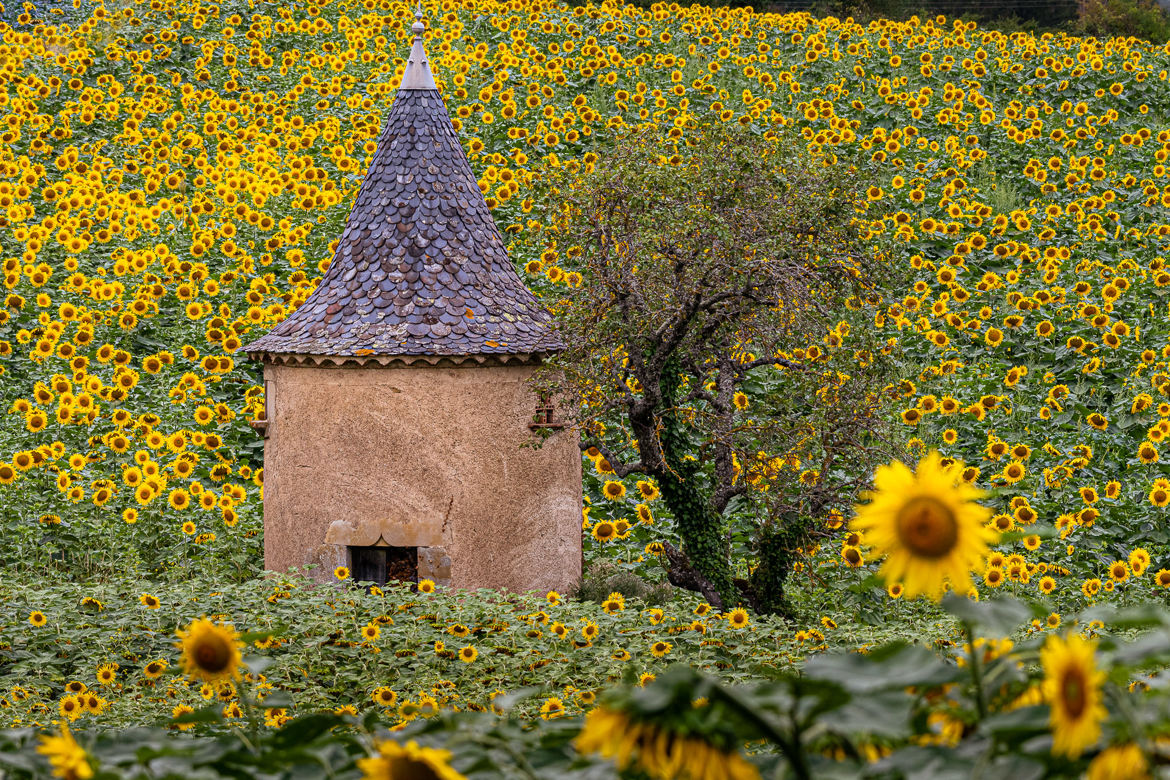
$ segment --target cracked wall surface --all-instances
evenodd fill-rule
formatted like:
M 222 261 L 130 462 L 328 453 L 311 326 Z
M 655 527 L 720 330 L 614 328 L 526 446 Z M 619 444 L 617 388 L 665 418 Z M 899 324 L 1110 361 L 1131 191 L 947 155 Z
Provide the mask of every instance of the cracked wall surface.
M 325 582 L 345 546 L 391 545 L 441 549 L 442 556 L 429 565 L 455 588 L 493 587 L 516 591 L 572 588 L 581 574 L 581 460 L 574 432 L 556 431 L 537 449 L 529 427 L 537 400 L 527 384 L 532 366 L 404 367 L 322 367 L 266 364 L 265 379 L 272 388 L 268 437 L 265 441 L 265 567 L 273 571 L 316 564 L 315 577 Z

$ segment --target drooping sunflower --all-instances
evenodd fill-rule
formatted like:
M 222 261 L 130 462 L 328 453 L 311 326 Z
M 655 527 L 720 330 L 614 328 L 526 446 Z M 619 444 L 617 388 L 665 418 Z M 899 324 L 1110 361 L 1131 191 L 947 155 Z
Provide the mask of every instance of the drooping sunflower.
M 1096 643 L 1074 634 L 1065 639 L 1055 636 L 1049 638 L 1041 651 L 1041 661 L 1045 673 L 1044 692 L 1050 707 L 1050 723 L 1053 733 L 1053 752 L 1075 758 L 1097 741 L 1101 733 L 1101 722 L 1108 716 L 1102 702 L 1102 686 L 1105 676 L 1104 672 L 1097 669 L 1095 658 Z
M 931 452 L 918 463 L 916 473 L 900 462 L 880 467 L 875 474 L 875 490 L 869 494 L 870 503 L 859 508 L 850 528 L 862 532 L 865 540 L 877 554 L 886 556 L 880 572 L 887 582 L 901 582 L 908 598 L 924 593 L 937 599 L 947 586 L 961 593 L 971 588 L 971 571 L 982 572 L 989 546 L 998 539 L 998 532 L 986 526 L 991 512 L 976 502 L 983 492 L 959 480 L 959 469 L 943 466 L 938 452 Z
M 363 780 L 395 780 L 399 778 L 431 778 L 435 780 L 466 780 L 464 776 L 452 768 L 449 763 L 452 755 L 449 751 L 420 747 L 416 741 L 412 740 L 403 745 L 392 740 L 385 740 L 376 745 L 377 755 L 357 761 L 358 768 L 363 771 Z
M 191 677 L 211 683 L 229 679 L 240 679 L 241 645 L 238 633 L 231 625 L 222 625 L 203 618 L 194 621 L 187 629 L 176 632 L 181 640 L 177 644 L 182 650 L 181 662 L 185 673 Z

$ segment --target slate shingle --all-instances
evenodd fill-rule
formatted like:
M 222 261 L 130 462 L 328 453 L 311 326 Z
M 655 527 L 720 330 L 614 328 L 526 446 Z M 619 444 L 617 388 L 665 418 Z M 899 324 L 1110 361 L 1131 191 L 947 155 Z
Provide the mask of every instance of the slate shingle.
M 318 287 L 296 311 L 265 335 L 243 348 L 251 358 L 275 354 L 334 356 L 445 356 L 507 354 L 548 354 L 564 348 L 551 327 L 551 317 L 517 275 L 450 120 L 440 93 L 432 89 L 399 89 L 379 139 L 375 155 L 358 194 L 330 266 Z

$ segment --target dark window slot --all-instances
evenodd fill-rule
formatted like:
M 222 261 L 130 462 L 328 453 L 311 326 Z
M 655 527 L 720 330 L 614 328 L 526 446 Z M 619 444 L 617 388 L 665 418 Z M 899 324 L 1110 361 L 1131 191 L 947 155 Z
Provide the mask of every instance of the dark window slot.
M 418 547 L 350 547 L 353 578 L 359 582 L 370 582 L 379 586 L 384 586 L 389 582 L 401 582 L 418 583 Z

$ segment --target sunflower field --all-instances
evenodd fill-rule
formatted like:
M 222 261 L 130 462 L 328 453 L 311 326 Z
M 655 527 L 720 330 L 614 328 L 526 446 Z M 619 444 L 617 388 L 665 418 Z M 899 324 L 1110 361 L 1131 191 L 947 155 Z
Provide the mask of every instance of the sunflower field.
M 597 596 L 365 592 L 343 578 L 334 589 L 311 588 L 300 575 L 262 579 L 263 442 L 251 427 L 264 405 L 259 370 L 239 350 L 303 303 L 326 269 L 404 68 L 414 8 L 392 0 L 78 0 L 7 8 L 0 46 L 0 605 L 0 766 L 20 777 L 316 776 L 357 777 L 581 777 L 936 776 L 1007 770 L 1029 776 L 1146 777 L 1170 765 L 1170 701 L 1160 669 L 1170 655 L 1170 443 L 1170 43 L 1000 32 L 943 17 L 870 22 L 697 5 L 438 0 L 424 4 L 434 74 L 488 204 L 529 287 L 551 301 L 581 281 L 565 248 L 539 241 L 542 176 L 589 169 L 622 134 L 653 123 L 681 142 L 703 122 L 798 135 L 815 153 L 861 166 L 869 182 L 856 225 L 908 282 L 840 314 L 845 323 L 791 359 L 812 362 L 854 349 L 850 332 L 876 337 L 900 373 L 883 391 L 894 446 L 908 464 L 878 471 L 873 500 L 852 524 L 849 508 L 831 510 L 792 578 L 801 622 L 711 611 L 692 595 L 617 584 L 655 575 L 659 541 L 676 538 L 653 482 L 617 479 L 600 455 L 586 453 L 586 562 L 611 575 Z M 908 555 L 888 526 L 914 494 L 925 538 Z M 940 516 L 966 537 L 929 536 Z

